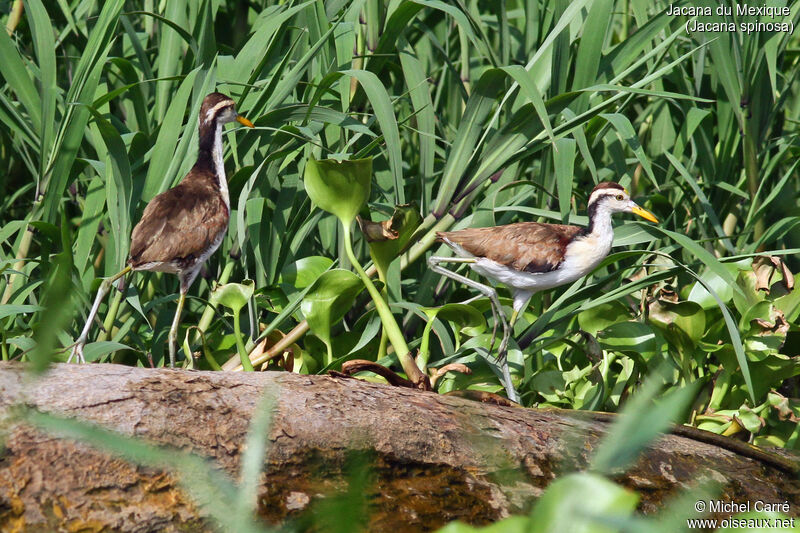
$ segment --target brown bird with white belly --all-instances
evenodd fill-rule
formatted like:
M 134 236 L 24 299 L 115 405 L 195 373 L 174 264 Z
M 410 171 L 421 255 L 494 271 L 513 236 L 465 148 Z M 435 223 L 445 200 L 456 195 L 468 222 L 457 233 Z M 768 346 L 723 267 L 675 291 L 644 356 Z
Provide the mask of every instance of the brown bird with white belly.
M 74 345 L 68 362 L 74 359 L 84 363 L 83 349 L 87 341 L 90 327 L 97 313 L 100 304 L 114 282 L 132 271 L 144 270 L 177 274 L 180 281 L 180 295 L 176 312 L 169 334 L 170 365 L 174 367 L 176 350 L 175 345 L 180 318 L 187 292 L 205 262 L 221 244 L 227 230 L 230 213 L 230 201 L 223 160 L 222 131 L 224 124 L 236 121 L 252 129 L 253 123 L 237 114 L 234 101 L 226 95 L 215 92 L 206 96 L 202 103 L 199 116 L 199 148 L 197 162 L 177 186 L 156 196 L 148 203 L 140 220 L 132 232 L 129 258 L 125 269 L 103 281 L 81 334 Z
M 572 282 L 590 273 L 609 254 L 613 239 L 611 215 L 618 212 L 631 212 L 653 222 L 659 222 L 654 216 L 633 202 L 625 188 L 615 182 L 601 182 L 592 190 L 588 202 L 589 225 L 585 228 L 567 225 L 526 222 L 483 228 L 470 228 L 452 232 L 437 232 L 437 239 L 449 246 L 458 257 L 430 257 L 428 263 L 433 271 L 474 288 L 489 298 L 496 328 L 499 319 L 504 331 L 497 358 L 501 360 L 505 388 L 510 399 L 519 401 L 518 395 L 513 387 L 505 358 L 510 333 L 520 312 L 527 304 L 534 293 Z M 478 274 L 508 286 L 513 298 L 513 310 L 510 327 L 502 310 L 495 289 L 444 268 L 440 262 L 467 263 Z

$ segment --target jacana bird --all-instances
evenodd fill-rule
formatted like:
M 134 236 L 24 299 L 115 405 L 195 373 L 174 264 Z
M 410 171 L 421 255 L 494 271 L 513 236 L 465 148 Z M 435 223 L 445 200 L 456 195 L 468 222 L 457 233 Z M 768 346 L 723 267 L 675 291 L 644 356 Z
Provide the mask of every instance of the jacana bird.
M 90 328 L 101 302 L 115 281 L 133 271 L 153 271 L 177 274 L 180 282 L 180 296 L 168 339 L 169 345 L 170 365 L 174 367 L 176 350 L 175 343 L 186 294 L 206 260 L 217 250 L 226 233 L 230 214 L 230 200 L 223 160 L 222 133 L 224 124 L 236 121 L 250 128 L 255 127 L 249 120 L 237 114 L 234 101 L 227 95 L 215 92 L 204 97 L 199 114 L 199 149 L 196 163 L 178 185 L 154 197 L 147 205 L 140 220 L 132 231 L 129 257 L 125 268 L 102 282 L 84 327 L 72 350 L 68 363 L 74 359 L 84 363 L 83 348 L 87 341 Z
M 528 222 L 481 228 L 471 228 L 449 232 L 437 232 L 437 241 L 443 242 L 453 250 L 458 257 L 429 257 L 428 264 L 433 271 L 473 288 L 489 298 L 496 326 L 498 318 L 503 328 L 503 337 L 498 350 L 498 358 L 501 362 L 505 387 L 510 400 L 519 402 L 519 398 L 512 385 L 505 356 L 511 331 L 521 311 L 536 292 L 570 283 L 588 274 L 608 255 L 613 242 L 612 214 L 620 212 L 634 213 L 652 222 L 658 222 L 655 216 L 633 202 L 625 188 L 615 182 L 600 182 L 591 192 L 587 206 L 589 225 L 584 228 L 579 226 Z M 513 296 L 513 312 L 509 325 L 502 310 L 495 289 L 440 266 L 444 262 L 467 263 L 478 274 L 507 286 Z

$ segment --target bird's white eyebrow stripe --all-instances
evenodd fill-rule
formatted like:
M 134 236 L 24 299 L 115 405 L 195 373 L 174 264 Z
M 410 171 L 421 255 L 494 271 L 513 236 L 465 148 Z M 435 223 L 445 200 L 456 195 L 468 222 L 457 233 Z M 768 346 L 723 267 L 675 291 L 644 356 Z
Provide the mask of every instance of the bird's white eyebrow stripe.
M 604 188 L 606 189 L 601 189 L 594 191 L 590 196 L 587 205 L 593 203 L 599 199 L 599 197 L 609 195 L 615 196 L 618 194 L 622 194 L 625 192 L 619 189 L 613 188 Z
M 232 100 L 223 100 L 207 111 L 205 119 L 207 121 L 211 120 L 219 109 L 235 104 Z

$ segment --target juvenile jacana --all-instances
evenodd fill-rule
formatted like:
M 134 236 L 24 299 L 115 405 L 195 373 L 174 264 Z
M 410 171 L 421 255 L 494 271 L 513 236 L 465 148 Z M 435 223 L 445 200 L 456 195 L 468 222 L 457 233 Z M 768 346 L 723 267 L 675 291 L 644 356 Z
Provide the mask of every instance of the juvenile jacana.
M 482 228 L 471 228 L 450 232 L 437 232 L 437 240 L 449 246 L 458 257 L 430 257 L 428 263 L 432 270 L 477 290 L 489 298 L 496 326 L 498 319 L 503 326 L 503 337 L 498 350 L 498 358 L 501 362 L 506 391 L 510 399 L 518 402 L 519 398 L 511 382 L 505 357 L 510 333 L 520 312 L 536 292 L 572 282 L 590 273 L 609 254 L 613 239 L 611 215 L 618 212 L 634 213 L 652 222 L 659 222 L 653 215 L 633 202 L 625 188 L 615 182 L 601 182 L 592 190 L 588 202 L 589 225 L 584 228 L 578 226 L 529 222 Z M 466 263 L 476 272 L 489 279 L 507 285 L 513 297 L 513 312 L 509 326 L 501 307 L 495 289 L 440 266 L 443 262 Z
M 145 270 L 177 274 L 180 281 L 180 295 L 176 312 L 169 334 L 170 366 L 175 364 L 175 343 L 182 310 L 187 292 L 205 262 L 221 244 L 227 230 L 230 212 L 230 201 L 223 160 L 222 129 L 224 124 L 236 121 L 252 129 L 253 123 L 236 113 L 234 100 L 216 91 L 204 97 L 199 114 L 199 151 L 196 163 L 178 185 L 154 197 L 147 205 L 139 222 L 132 231 L 130 252 L 126 268 L 102 282 L 84 327 L 72 350 L 68 363 L 74 358 L 84 363 L 83 349 L 100 304 L 114 282 L 132 271 Z

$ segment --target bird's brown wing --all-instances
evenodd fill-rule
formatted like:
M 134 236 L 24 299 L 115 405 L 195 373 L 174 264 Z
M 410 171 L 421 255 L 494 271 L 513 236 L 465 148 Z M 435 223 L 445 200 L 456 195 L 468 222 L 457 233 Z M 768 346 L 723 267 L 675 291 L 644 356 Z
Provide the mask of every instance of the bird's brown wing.
M 470 228 L 452 232 L 437 232 L 438 240 L 446 239 L 461 246 L 465 250 L 476 257 L 483 257 L 517 270 L 534 273 L 548 272 L 556 269 L 563 259 L 567 245 L 583 228 L 569 225 L 547 224 L 531 222 L 523 222 L 509 225 L 481 228 Z
M 172 261 L 183 262 L 195 259 L 208 249 L 219 235 L 227 230 L 229 212 L 219 191 L 214 184 L 215 178 L 213 174 L 194 169 L 179 185 L 153 198 L 146 207 L 141 219 L 132 232 L 129 263 L 134 267 L 147 263 Z

